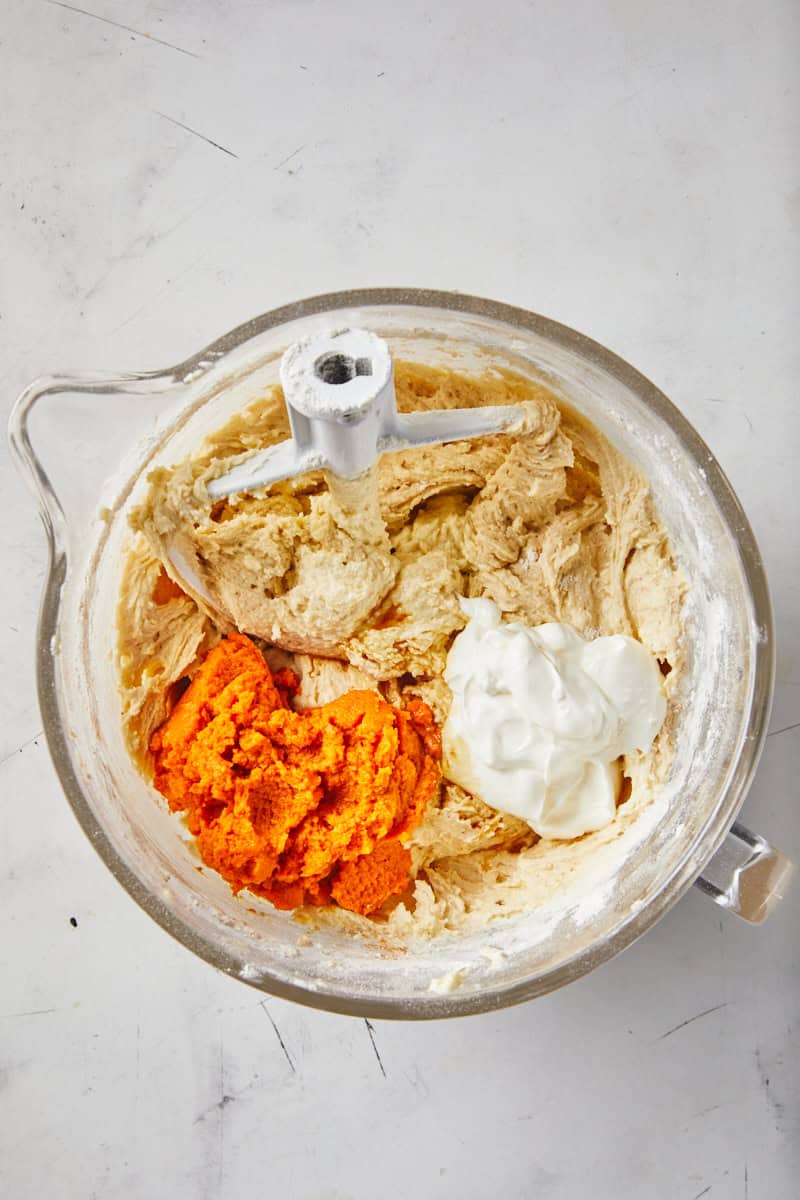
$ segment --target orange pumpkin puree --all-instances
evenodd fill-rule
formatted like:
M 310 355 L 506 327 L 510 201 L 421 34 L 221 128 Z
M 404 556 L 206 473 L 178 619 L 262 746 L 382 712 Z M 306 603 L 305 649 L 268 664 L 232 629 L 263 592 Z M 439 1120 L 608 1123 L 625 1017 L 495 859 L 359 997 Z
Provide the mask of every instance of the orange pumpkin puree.
M 373 691 L 352 691 L 319 708 L 295 712 L 289 705 L 299 679 L 288 669 L 272 674 L 256 645 L 245 636 L 234 632 L 210 651 L 166 722 L 153 734 L 154 783 L 174 811 L 185 811 L 203 861 L 221 874 L 236 892 L 246 888 L 283 909 L 332 903 L 368 916 L 408 887 L 411 858 L 401 841 L 419 822 L 440 781 L 441 739 L 431 711 L 421 700 L 411 700 L 405 709 L 394 708 Z

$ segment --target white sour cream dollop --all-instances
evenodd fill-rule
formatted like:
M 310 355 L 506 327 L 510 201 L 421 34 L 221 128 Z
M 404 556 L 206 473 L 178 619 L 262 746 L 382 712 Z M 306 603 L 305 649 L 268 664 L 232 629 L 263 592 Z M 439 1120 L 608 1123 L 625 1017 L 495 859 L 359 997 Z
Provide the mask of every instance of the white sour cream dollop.
M 489 807 L 521 817 L 543 838 L 571 839 L 603 827 L 614 818 L 620 778 L 616 761 L 622 754 L 649 750 L 663 722 L 667 708 L 657 662 L 638 640 L 621 635 L 585 640 L 570 624 L 548 623 L 535 627 L 502 623 L 498 608 L 488 600 L 462 600 L 468 624 L 456 638 L 448 657 L 445 678 L 453 693 L 452 706 L 443 731 L 445 776 L 479 796 Z

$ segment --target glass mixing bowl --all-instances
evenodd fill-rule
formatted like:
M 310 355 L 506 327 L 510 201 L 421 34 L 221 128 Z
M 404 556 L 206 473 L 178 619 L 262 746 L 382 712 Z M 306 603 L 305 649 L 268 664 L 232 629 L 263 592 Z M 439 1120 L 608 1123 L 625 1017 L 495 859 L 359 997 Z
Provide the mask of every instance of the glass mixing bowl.
M 222 970 L 270 993 L 339 1012 L 378 1017 L 437 1018 L 492 1009 L 538 995 L 574 980 L 624 948 L 654 924 L 695 880 L 720 903 L 759 921 L 785 887 L 792 866 L 761 838 L 732 823 L 746 793 L 765 737 L 773 684 L 774 648 L 769 596 L 756 541 L 734 493 L 706 445 L 673 405 L 644 377 L 607 350 L 568 328 L 526 311 L 476 298 L 428 291 L 366 290 L 321 296 L 272 311 L 235 329 L 189 360 L 164 371 L 121 375 L 61 375 L 38 380 L 21 395 L 10 421 L 11 448 L 40 505 L 52 555 L 41 611 L 37 664 L 40 703 L 52 759 L 76 816 L 109 869 L 144 909 L 182 943 Z M 522 918 L 497 920 L 480 935 L 435 940 L 404 953 L 387 945 L 379 927 L 365 939 L 305 925 L 244 894 L 237 899 L 214 873 L 201 873 L 185 831 L 133 765 L 122 742 L 115 656 L 115 616 L 129 509 L 141 498 L 149 469 L 179 461 L 234 412 L 277 381 L 280 356 L 289 343 L 314 330 L 344 325 L 368 328 L 386 338 L 395 356 L 475 371 L 497 363 L 541 380 L 598 426 L 645 473 L 691 587 L 685 626 L 690 649 L 681 695 L 676 759 L 661 795 L 622 837 L 596 849 L 568 877 L 555 898 Z

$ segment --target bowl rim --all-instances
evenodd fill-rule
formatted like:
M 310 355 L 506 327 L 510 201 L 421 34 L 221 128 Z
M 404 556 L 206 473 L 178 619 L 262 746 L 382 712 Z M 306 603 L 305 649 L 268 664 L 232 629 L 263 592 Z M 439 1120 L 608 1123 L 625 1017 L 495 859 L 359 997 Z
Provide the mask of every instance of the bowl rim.
M 51 648 L 59 626 L 61 597 L 67 571 L 65 535 L 57 501 L 28 437 L 27 418 L 37 397 L 68 385 L 78 391 L 101 391 L 113 378 L 108 374 L 52 377 L 26 389 L 12 412 L 8 430 L 13 454 L 36 496 L 48 538 L 50 566 L 42 596 L 37 642 L 37 688 L 47 742 L 60 783 L 81 827 L 111 873 L 143 910 L 185 947 L 216 968 L 264 992 L 318 1009 L 365 1018 L 431 1019 L 488 1012 L 532 999 L 578 978 L 615 956 L 649 930 L 683 895 L 724 840 L 748 790 L 764 744 L 774 686 L 775 654 L 772 606 L 762 558 L 752 529 L 729 481 L 704 441 L 676 406 L 650 380 L 609 349 L 566 325 L 516 306 L 457 292 L 411 288 L 367 288 L 325 293 L 275 308 L 238 325 L 178 365 L 163 370 L 115 375 L 120 388 L 142 386 L 148 390 L 197 377 L 246 342 L 282 324 L 340 309 L 379 308 L 437 309 L 481 317 L 525 329 L 584 358 L 623 384 L 666 424 L 705 475 L 707 485 L 735 541 L 752 604 L 756 629 L 752 701 L 745 733 L 720 803 L 656 895 L 624 920 L 606 941 L 586 948 L 534 978 L 483 992 L 407 998 L 349 996 L 334 990 L 314 990 L 260 970 L 256 978 L 245 960 L 195 931 L 142 882 L 117 851 L 91 810 L 71 758 L 59 707 L 55 657 Z

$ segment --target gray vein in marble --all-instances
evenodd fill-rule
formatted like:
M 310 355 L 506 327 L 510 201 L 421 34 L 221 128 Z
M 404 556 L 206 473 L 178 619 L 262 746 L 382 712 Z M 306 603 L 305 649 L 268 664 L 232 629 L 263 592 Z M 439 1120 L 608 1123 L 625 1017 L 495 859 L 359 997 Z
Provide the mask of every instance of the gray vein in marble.
M 284 1055 L 293 1073 L 296 1073 L 296 1067 L 291 1057 L 278 1027 L 267 1007 L 265 1001 L 261 1001 L 260 1005 L 271 1024 Z
M 137 30 L 124 24 L 103 16 L 64 2 L 64 0 L 44 0 L 50 5 L 60 7 L 74 13 L 79 14 L 109 25 L 129 33 L 133 36 L 147 40 L 191 57 L 200 58 L 201 56 L 192 51 L 143 31 Z
M 238 158 L 236 153 L 198 131 L 178 120 L 164 113 L 157 110 L 152 110 L 159 116 L 189 133 L 197 137 L 213 147 L 218 149 L 231 157 Z
M 40 1009 L 2 1014 L 3 1019 L 28 1017 L 33 1016 L 50 1014 L 59 1011 L 57 1008 L 48 1008 L 46 1009 Z
M 289 162 L 294 158 L 305 148 L 305 143 L 297 148 L 278 163 L 273 169 L 276 171 Z
M 685 1020 L 665 1032 L 657 1040 L 663 1040 L 688 1025 L 704 1017 L 712 1014 L 728 1006 L 726 1001 L 708 1009 L 704 1010 Z
M 797 722 L 773 731 L 769 732 L 767 736 L 769 737 L 773 737 L 778 735 L 795 729 L 800 728 L 800 722 Z
M 368 1019 L 365 1019 L 365 1025 L 377 1060 L 383 1077 L 386 1078 L 387 1073 L 376 1043 L 374 1027 Z
M 0 759 L 0 768 L 18 753 L 20 753 L 29 746 L 37 741 L 37 739 L 43 736 L 44 731 L 40 730 L 26 741 L 9 752 Z

